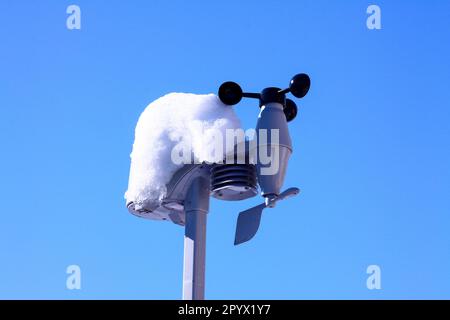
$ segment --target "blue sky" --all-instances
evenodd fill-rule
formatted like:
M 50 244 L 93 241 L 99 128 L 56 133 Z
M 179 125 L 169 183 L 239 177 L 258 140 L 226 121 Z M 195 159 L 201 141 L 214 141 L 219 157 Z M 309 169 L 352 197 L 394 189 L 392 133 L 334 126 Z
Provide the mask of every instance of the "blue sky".
M 147 104 L 165 93 L 176 91 L 199 93 L 215 92 L 224 80 L 238 81 L 246 91 L 257 91 L 266 86 L 286 86 L 292 74 L 305 71 L 313 78 L 309 95 L 299 102 L 299 117 L 289 125 L 295 146 L 285 186 L 300 186 L 303 194 L 282 203 L 264 215 L 260 231 L 251 242 L 234 248 L 233 243 L 236 213 L 260 202 L 259 197 L 235 204 L 212 200 L 208 224 L 206 298 L 271 299 L 335 298 L 340 299 L 450 298 L 450 110 L 450 2 L 446 1 L 189 1 L 5 1 L 0 2 L 0 196 L 0 298 L 115 299 L 177 299 L 181 297 L 183 229 L 170 223 L 140 220 L 127 212 L 123 197 L 128 182 L 129 160 L 136 121 Z M 258 110 L 255 101 L 244 101 L 235 108 L 246 128 L 254 127 Z M 66 290 L 66 266 L 74 264 L 82 267 L 82 290 Z M 82 30 L 66 29 L 66 7 L 72 3 L 81 6 Z M 366 267 L 373 264 L 380 265 L 382 290 L 366 289 Z M 382 30 L 368 30 L 366 9 L 371 3 L 381 6 Z

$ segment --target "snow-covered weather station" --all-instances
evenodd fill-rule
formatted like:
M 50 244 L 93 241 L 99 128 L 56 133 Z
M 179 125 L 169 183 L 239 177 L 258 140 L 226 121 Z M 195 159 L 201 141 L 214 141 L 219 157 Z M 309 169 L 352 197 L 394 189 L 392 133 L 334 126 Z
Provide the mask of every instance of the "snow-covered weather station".
M 259 188 L 264 202 L 240 213 L 237 220 L 234 245 L 238 245 L 250 240 L 258 230 L 263 209 L 274 207 L 277 202 L 298 194 L 300 189 L 293 187 L 282 190 L 292 146 L 288 125 L 297 115 L 297 107 L 294 101 L 286 98 L 286 94 L 290 93 L 297 98 L 302 98 L 308 93 L 310 86 L 310 77 L 304 73 L 293 76 L 287 89 L 268 87 L 257 93 L 244 92 L 236 82 L 225 82 L 219 87 L 218 95 L 203 95 L 172 93 L 157 99 L 146 108 L 140 117 L 135 130 L 135 139 L 131 156 L 131 165 L 128 189 L 125 195 L 127 207 L 130 213 L 146 219 L 170 221 L 185 228 L 184 244 L 183 299 L 190 300 L 204 299 L 205 283 L 206 228 L 210 197 L 228 201 L 240 201 L 256 196 Z M 253 139 L 233 139 L 231 144 L 221 139 L 227 136 L 227 130 L 241 130 L 240 122 L 232 107 L 240 102 L 243 97 L 258 99 L 260 109 Z

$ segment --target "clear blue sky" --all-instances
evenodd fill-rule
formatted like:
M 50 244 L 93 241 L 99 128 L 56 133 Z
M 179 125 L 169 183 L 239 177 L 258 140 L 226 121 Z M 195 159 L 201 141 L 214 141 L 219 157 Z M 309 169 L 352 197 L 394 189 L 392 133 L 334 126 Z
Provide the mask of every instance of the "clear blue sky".
M 128 183 L 129 159 L 137 118 L 148 103 L 168 92 L 214 93 L 224 80 L 235 80 L 250 92 L 269 86 L 285 86 L 293 74 L 307 71 L 313 80 L 310 94 L 300 102 L 299 117 L 289 125 L 295 145 L 286 186 L 299 186 L 304 193 L 266 212 L 260 232 L 250 243 L 237 247 L 232 246 L 237 212 L 260 202 L 259 198 L 233 204 L 212 200 L 207 243 L 207 298 L 362 298 L 450 298 L 450 1 L 182 1 L 31 1 L 4 0 L 0 2 L 0 196 L 0 298 L 146 298 L 177 299 L 181 297 L 183 229 L 173 224 L 138 219 L 126 211 L 123 195 Z M 254 101 L 245 101 L 236 108 L 246 128 L 254 127 L 258 109 Z M 82 269 L 82 290 L 66 290 L 66 266 L 77 263 Z M 382 290 L 366 289 L 366 267 L 374 263 L 382 267 Z M 382 9 L 382 30 L 366 29 L 366 8 L 374 2 Z M 82 30 L 66 29 L 66 7 L 71 4 L 82 7 Z

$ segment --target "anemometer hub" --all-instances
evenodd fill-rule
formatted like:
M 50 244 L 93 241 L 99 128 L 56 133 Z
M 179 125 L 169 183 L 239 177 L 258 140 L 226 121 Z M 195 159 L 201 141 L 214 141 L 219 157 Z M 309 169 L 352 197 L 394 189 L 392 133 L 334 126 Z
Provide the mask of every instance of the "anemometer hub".
M 259 103 L 260 107 L 269 103 L 275 103 L 273 102 L 279 103 L 283 105 L 285 105 L 286 98 L 284 93 L 282 93 L 280 88 L 273 87 L 270 87 L 263 89 L 259 97 Z

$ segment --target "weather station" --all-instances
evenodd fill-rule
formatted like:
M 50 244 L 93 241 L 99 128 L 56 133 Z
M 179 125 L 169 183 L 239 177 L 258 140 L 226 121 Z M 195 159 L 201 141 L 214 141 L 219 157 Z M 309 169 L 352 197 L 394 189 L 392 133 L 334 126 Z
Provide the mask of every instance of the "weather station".
M 300 190 L 296 187 L 291 187 L 282 191 L 290 156 L 293 150 L 288 123 L 295 119 L 298 110 L 294 101 L 285 97 L 290 92 L 295 98 L 302 98 L 308 93 L 310 86 L 310 77 L 304 73 L 293 76 L 287 89 L 272 87 L 265 88 L 259 93 L 244 92 L 237 83 L 229 81 L 222 84 L 218 91 L 218 97 L 223 104 L 229 107 L 236 105 L 245 97 L 258 100 L 259 112 L 255 132 L 277 130 L 276 142 L 270 134 L 265 140 L 256 134 L 254 140 L 243 142 L 246 148 L 234 148 L 232 157 L 245 159 L 236 163 L 203 163 L 186 164 L 178 168 L 164 186 L 165 194 L 157 201 L 138 203 L 132 199 L 127 198 L 126 206 L 131 214 L 147 219 L 171 221 L 176 224 L 184 227 L 183 300 L 200 300 L 205 298 L 205 265 L 207 217 L 210 197 L 226 201 L 242 201 L 258 195 L 258 190 L 264 201 L 261 204 L 239 213 L 236 225 L 234 244 L 239 245 L 252 239 L 258 231 L 263 210 L 267 208 L 274 208 L 277 202 L 299 194 Z M 276 170 L 270 170 L 269 166 L 274 165 L 263 161 L 258 155 L 262 151 L 267 152 L 276 164 Z M 235 150 L 246 150 L 240 153 Z

